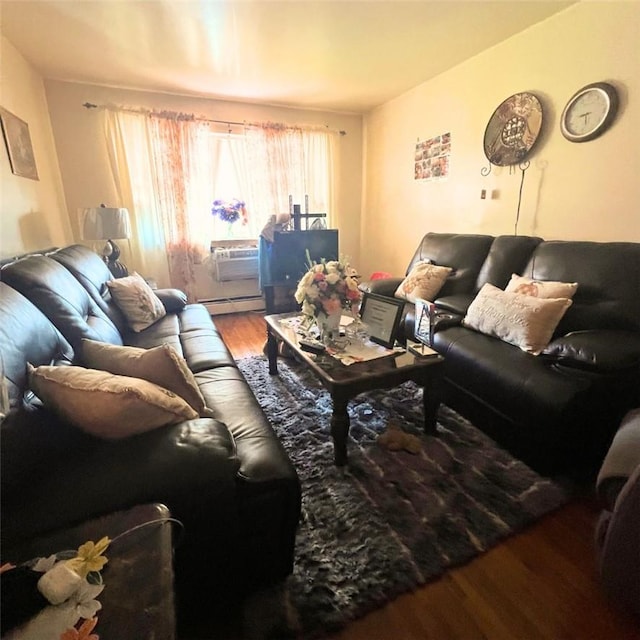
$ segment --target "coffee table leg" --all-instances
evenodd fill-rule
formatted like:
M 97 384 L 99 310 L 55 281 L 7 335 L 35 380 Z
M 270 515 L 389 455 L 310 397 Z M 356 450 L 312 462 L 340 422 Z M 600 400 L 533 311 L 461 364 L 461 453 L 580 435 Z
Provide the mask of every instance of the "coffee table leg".
M 331 434 L 334 446 L 334 456 L 335 466 L 342 467 L 347 464 L 347 442 L 350 422 L 347 409 L 348 399 L 337 398 L 333 397 L 333 412 L 331 422 Z
M 278 375 L 277 360 L 278 347 L 276 338 L 268 328 L 267 331 L 267 353 L 269 368 L 269 375 Z
M 432 435 L 436 433 L 437 418 L 441 397 L 440 381 L 434 375 L 434 379 L 430 380 L 423 385 L 423 397 L 424 425 L 425 433 Z

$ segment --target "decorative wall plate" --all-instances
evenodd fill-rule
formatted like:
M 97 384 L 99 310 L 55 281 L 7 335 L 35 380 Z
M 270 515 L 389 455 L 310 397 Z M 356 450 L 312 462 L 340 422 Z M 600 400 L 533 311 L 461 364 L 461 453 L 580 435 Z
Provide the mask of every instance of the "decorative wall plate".
M 491 163 L 500 166 L 505 166 L 517 164 L 524 160 L 532 148 L 540 132 L 542 123 L 542 107 L 540 102 L 534 94 L 524 92 L 513 95 L 505 100 L 496 108 L 487 125 L 484 137 L 484 151 L 486 156 Z

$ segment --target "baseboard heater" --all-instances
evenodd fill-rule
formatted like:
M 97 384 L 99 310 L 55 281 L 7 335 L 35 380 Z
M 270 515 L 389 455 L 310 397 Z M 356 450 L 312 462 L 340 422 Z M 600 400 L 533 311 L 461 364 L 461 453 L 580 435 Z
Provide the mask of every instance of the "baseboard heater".
M 222 298 L 204 299 L 198 300 L 199 303 L 203 304 L 211 315 L 218 315 L 243 312 L 252 311 L 261 311 L 265 309 L 264 300 L 262 295 L 250 295 L 248 296 L 238 296 Z

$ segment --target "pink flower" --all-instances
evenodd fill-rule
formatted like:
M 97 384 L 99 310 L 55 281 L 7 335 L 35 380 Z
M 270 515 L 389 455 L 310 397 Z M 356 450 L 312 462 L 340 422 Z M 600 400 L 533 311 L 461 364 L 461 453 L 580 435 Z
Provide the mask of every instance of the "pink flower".
M 340 298 L 333 298 L 323 299 L 321 302 L 323 308 L 328 315 L 330 315 L 333 313 L 339 313 L 342 309 L 342 304 Z
M 97 616 L 84 621 L 78 629 L 74 628 L 69 629 L 61 635 L 60 640 L 99 640 L 99 635 L 91 633 L 97 623 Z

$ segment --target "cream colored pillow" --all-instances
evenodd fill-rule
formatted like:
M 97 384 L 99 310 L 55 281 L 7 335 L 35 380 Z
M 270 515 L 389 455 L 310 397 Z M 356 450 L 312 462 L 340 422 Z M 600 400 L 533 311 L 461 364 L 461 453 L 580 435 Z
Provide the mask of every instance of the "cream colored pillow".
M 485 284 L 469 307 L 462 324 L 479 332 L 496 337 L 534 355 L 538 355 L 548 344 L 561 318 L 572 303 L 569 299 L 563 298 L 547 299 L 516 293 L 504 291 L 490 284 Z
M 158 297 L 144 279 L 135 272 L 131 275 L 123 278 L 117 278 L 106 282 L 117 305 L 125 316 L 133 331 L 139 332 L 145 329 L 166 315 L 166 309 Z
M 123 376 L 129 376 L 146 380 L 175 393 L 187 402 L 201 417 L 210 416 L 211 412 L 205 406 L 205 401 L 193 374 L 182 356 L 170 345 L 166 344 L 148 349 L 104 343 L 83 338 L 82 343 L 83 363 L 88 367 Z
M 40 366 L 36 368 L 29 364 L 29 375 L 30 387 L 43 403 L 76 427 L 95 436 L 107 439 L 119 439 L 151 430 L 158 427 L 196 418 L 198 414 L 181 398 L 172 392 L 147 381 L 131 377 L 119 376 L 106 372 L 74 366 Z
M 427 262 L 418 262 L 395 291 L 395 296 L 406 300 L 410 302 L 415 302 L 417 298 L 430 301 L 432 302 L 442 287 L 446 279 L 452 271 L 451 267 L 446 267 L 434 265 Z
M 540 298 L 565 298 L 572 299 L 578 287 L 578 282 L 568 283 L 557 281 L 545 281 L 535 280 L 515 274 L 512 274 L 511 278 L 504 291 L 533 296 Z

